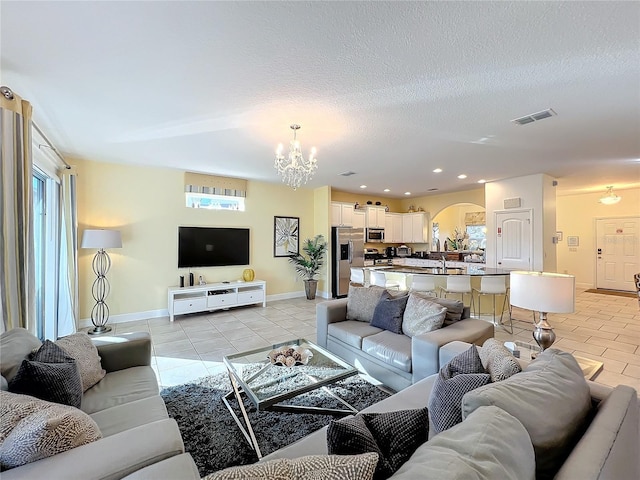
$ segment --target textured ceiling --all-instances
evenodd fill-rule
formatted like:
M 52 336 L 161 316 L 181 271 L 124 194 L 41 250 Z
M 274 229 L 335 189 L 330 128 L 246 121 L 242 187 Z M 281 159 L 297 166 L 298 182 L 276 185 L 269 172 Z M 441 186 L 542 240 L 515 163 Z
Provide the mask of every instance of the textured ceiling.
M 302 124 L 298 137 L 305 153 L 317 146 L 319 169 L 310 186 L 330 185 L 341 190 L 361 192 L 358 185 L 365 184 L 373 195 L 389 187 L 391 196 L 421 195 L 436 187 L 439 192 L 476 188 L 481 177 L 488 181 L 542 172 L 559 178 L 559 193 L 601 190 L 611 183 L 618 189 L 640 185 L 640 2 L 48 2 L 0 2 L 1 82 L 34 104 L 36 122 L 64 155 L 102 161 L 151 165 L 278 182 L 272 163 L 275 146 L 291 139 L 290 123 Z M 509 120 L 551 107 L 559 115 L 525 126 L 515 126 Z M 358 173 L 348 178 L 337 175 L 348 170 Z

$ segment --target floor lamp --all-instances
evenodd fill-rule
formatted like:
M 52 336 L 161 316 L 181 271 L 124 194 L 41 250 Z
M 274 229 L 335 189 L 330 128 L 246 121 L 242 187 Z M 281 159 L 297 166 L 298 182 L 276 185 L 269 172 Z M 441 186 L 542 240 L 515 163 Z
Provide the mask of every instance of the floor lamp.
M 539 312 L 539 321 L 534 325 L 533 337 L 543 351 L 548 348 L 555 342 L 556 336 L 547 320 L 547 313 L 571 313 L 575 311 L 575 276 L 553 273 L 522 271 L 512 271 L 510 275 L 510 304 L 514 306 Z
M 105 301 L 110 289 L 109 283 L 106 277 L 111 265 L 110 258 L 104 248 L 122 248 L 122 243 L 120 231 L 115 230 L 95 229 L 88 229 L 83 232 L 83 236 L 81 244 L 81 248 L 97 248 L 98 250 L 93 259 L 92 264 L 92 268 L 96 276 L 92 286 L 92 296 L 96 302 L 91 311 L 91 318 L 94 328 L 88 331 L 89 334 L 101 334 L 111 331 L 111 327 L 106 325 L 109 317 L 109 309 Z

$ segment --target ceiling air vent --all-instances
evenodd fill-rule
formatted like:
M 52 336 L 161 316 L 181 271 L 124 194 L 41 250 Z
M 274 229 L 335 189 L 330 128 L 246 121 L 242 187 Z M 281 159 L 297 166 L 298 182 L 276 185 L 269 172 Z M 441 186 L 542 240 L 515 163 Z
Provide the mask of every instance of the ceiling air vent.
M 512 123 L 519 125 L 523 125 L 527 124 L 557 115 L 553 109 L 549 108 L 549 109 L 538 112 L 531 114 L 518 118 L 511 120 Z
M 439 189 L 437 188 L 432 188 L 428 189 L 428 191 L 436 191 Z
M 356 174 L 356 172 L 351 171 L 347 171 L 339 174 L 340 176 L 344 176 L 346 177 L 351 176 Z

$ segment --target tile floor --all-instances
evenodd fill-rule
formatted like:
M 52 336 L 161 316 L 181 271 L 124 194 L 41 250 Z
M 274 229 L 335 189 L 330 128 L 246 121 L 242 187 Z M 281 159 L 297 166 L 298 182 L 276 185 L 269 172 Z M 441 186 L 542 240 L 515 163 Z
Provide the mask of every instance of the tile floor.
M 115 333 L 146 331 L 151 334 L 153 345 L 153 366 L 162 387 L 184 383 L 199 377 L 223 371 L 222 357 L 228 354 L 294 338 L 306 338 L 315 342 L 315 305 L 325 299 L 310 301 L 303 298 L 269 302 L 266 309 L 258 306 L 177 317 L 172 324 L 167 317 L 133 322 L 114 324 Z M 577 291 L 576 312 L 572 314 L 550 314 L 548 319 L 557 335 L 555 347 L 586 357 L 602 361 L 605 367 L 594 381 L 607 385 L 628 384 L 640 392 L 640 311 L 637 299 Z M 504 341 L 517 339 L 532 342 L 532 313 L 514 308 L 513 316 L 514 334 L 510 335 L 501 329 L 496 329 L 496 338 Z

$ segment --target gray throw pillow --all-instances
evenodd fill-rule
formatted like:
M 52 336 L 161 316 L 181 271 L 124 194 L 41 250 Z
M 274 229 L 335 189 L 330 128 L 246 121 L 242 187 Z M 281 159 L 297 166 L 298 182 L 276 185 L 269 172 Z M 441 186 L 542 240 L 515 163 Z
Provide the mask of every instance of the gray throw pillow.
M 494 405 L 506 411 L 518 419 L 529 433 L 536 455 L 537 479 L 553 478 L 556 473 L 572 449 L 576 439 L 580 434 L 591 408 L 590 389 L 577 362 L 571 354 L 554 349 L 548 349 L 543 352 L 520 373 L 504 380 L 481 387 L 465 395 L 462 402 L 462 413 L 464 419 L 481 406 Z
M 438 304 L 446 308 L 446 314 L 443 326 L 448 326 L 456 322 L 461 320 L 464 309 L 464 303 L 459 300 L 429 296 L 424 294 L 417 294 L 428 300 Z
M 418 295 L 411 293 L 409 296 L 403 317 L 402 330 L 404 334 L 411 337 L 436 330 L 442 327 L 446 313 L 446 308 L 439 305 Z
M 106 371 L 101 367 L 101 359 L 98 353 L 97 347 L 92 342 L 88 334 L 84 332 L 80 332 L 58 339 L 55 343 L 60 347 L 71 357 L 76 360 L 82 381 L 83 387 L 83 391 L 85 391 L 100 381 L 106 375 Z
M 74 359 L 68 356 L 64 350 L 49 340 L 45 340 L 44 344 L 34 353 L 29 356 L 30 360 L 23 360 L 17 374 L 9 383 L 9 391 L 14 393 L 30 395 L 48 401 L 73 406 L 79 408 L 81 404 L 83 389 L 78 367 Z
M 402 328 L 403 316 L 408 299 L 408 295 L 393 297 L 388 291 L 384 291 L 374 311 L 371 325 L 398 334 L 402 334 Z
M 374 312 L 379 300 L 385 289 L 379 286 L 361 287 L 350 285 L 348 294 L 346 319 L 351 320 L 356 320 L 370 323 L 373 318 Z
M 353 454 L 369 452 L 374 452 L 380 455 L 374 478 L 379 479 L 388 478 L 406 462 L 420 445 L 427 441 L 429 426 L 427 408 L 404 410 L 381 413 L 373 413 L 359 414 L 354 417 L 331 422 L 327 431 L 327 441 L 329 454 Z
M 6 331 L 0 335 L 0 351 L 2 355 L 2 360 L 0 363 L 0 370 L 3 377 L 9 382 L 13 379 L 20 367 L 23 360 L 27 358 L 32 351 L 39 348 L 42 344 L 40 340 L 23 328 L 14 328 L 14 329 Z
M 490 338 L 484 342 L 479 354 L 483 365 L 491 376 L 491 381 L 496 382 L 504 380 L 517 373 L 521 372 L 521 367 L 515 356 L 499 341 L 494 338 Z
M 428 403 L 429 414 L 433 429 L 437 433 L 444 431 L 462 422 L 461 400 L 466 393 L 489 383 L 490 375 L 485 373 L 476 346 L 472 345 L 469 349 L 455 357 L 448 363 L 441 368 L 434 383 Z

